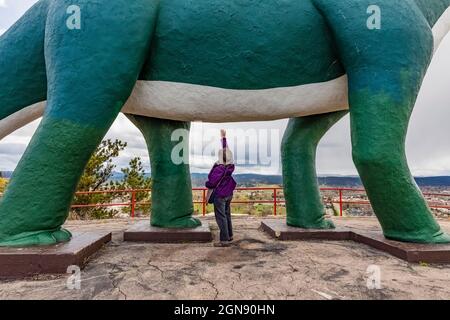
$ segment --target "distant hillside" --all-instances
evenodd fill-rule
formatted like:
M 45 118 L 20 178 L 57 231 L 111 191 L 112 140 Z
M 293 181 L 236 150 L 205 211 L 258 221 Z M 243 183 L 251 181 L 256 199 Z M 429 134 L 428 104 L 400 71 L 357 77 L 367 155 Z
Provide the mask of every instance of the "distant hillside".
M 233 175 L 238 185 L 243 186 L 250 186 L 258 184 L 273 184 L 275 185 L 282 184 L 282 176 L 278 175 L 270 175 L 248 174 L 237 174 Z M 193 186 L 198 187 L 202 187 L 207 179 L 208 174 L 198 173 L 191 173 L 192 181 Z
M 435 177 L 416 177 L 415 179 L 418 185 L 421 186 L 439 187 L 440 186 L 450 186 L 450 176 L 437 176 Z
M 238 184 L 242 186 L 249 186 L 257 184 L 282 184 L 282 176 L 276 175 L 241 174 L 238 174 L 234 176 Z M 322 176 L 318 178 L 320 185 L 350 187 L 361 187 L 362 185 L 360 178 L 356 176 Z M 437 176 L 435 177 L 416 177 L 415 179 L 418 185 L 422 187 L 450 187 L 450 176 Z M 207 174 L 192 173 L 192 178 L 193 184 L 197 187 L 203 186 L 205 181 L 207 178 Z
M 11 177 L 12 173 L 12 171 L 2 171 L 1 173 L 1 177 L 9 179 Z
M 241 174 L 234 175 L 235 179 L 240 186 L 252 186 L 260 184 L 277 185 L 282 185 L 282 176 L 280 175 Z M 319 176 L 319 185 L 350 187 L 358 187 L 362 186 L 360 178 L 356 176 Z M 422 187 L 450 187 L 450 176 L 436 176 L 434 177 L 416 177 L 415 179 L 418 185 Z M 203 187 L 208 175 L 204 173 L 191 173 L 193 187 Z M 120 172 L 114 172 L 111 180 L 121 180 L 124 175 Z M 10 178 L 13 172 L 9 171 L 3 171 L 1 175 L 5 178 Z M 145 175 L 150 176 L 150 172 Z
M 116 181 L 118 181 L 123 180 L 124 176 L 125 175 L 121 172 L 114 172 L 113 171 L 112 176 L 109 180 Z M 145 177 L 149 177 L 152 175 L 149 173 L 145 173 L 144 175 Z
M 251 186 L 264 184 L 271 185 L 282 185 L 283 180 L 281 175 L 270 175 L 248 174 L 235 174 L 234 177 L 239 186 Z M 361 180 L 357 177 L 319 177 L 319 184 L 324 185 L 335 186 L 356 187 L 361 186 Z M 199 187 L 203 186 L 207 178 L 207 174 L 193 173 L 192 176 L 192 182 L 194 186 Z

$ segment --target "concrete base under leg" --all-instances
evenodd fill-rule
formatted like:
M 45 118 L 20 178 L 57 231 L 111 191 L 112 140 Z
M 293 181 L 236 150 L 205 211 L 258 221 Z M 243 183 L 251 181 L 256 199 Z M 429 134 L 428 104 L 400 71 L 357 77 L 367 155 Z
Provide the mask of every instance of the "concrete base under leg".
M 199 242 L 208 242 L 212 241 L 212 234 L 208 223 L 203 222 L 202 225 L 196 228 L 184 229 L 160 228 L 152 226 L 148 221 L 140 221 L 124 232 L 124 241 L 142 242 L 161 243 L 176 243 Z
M 290 240 L 309 240 L 313 239 L 320 240 L 349 240 L 351 231 L 344 228 L 328 229 L 324 230 L 320 229 L 305 229 L 288 226 L 284 220 L 264 220 L 261 224 L 261 228 L 267 233 L 271 236 L 278 239 L 283 241 Z
M 417 263 L 421 262 L 432 263 L 450 263 L 450 244 L 421 244 L 400 242 L 386 239 L 383 235 L 381 231 L 374 231 L 360 230 L 353 228 L 345 228 L 345 226 L 339 226 L 335 229 L 327 230 L 303 229 L 288 226 L 284 220 L 264 220 L 261 224 L 261 229 L 271 236 L 280 240 L 337 240 L 349 240 L 368 245 L 374 248 L 388 253 L 394 256 L 409 262 Z
M 22 248 L 16 248 L 0 247 L 0 277 L 5 278 L 14 278 L 31 276 L 41 274 L 57 274 L 66 273 L 69 266 L 75 265 L 81 268 L 85 266 L 92 255 L 102 248 L 102 246 L 111 240 L 111 232 L 74 232 L 71 241 L 50 246 L 38 246 Z

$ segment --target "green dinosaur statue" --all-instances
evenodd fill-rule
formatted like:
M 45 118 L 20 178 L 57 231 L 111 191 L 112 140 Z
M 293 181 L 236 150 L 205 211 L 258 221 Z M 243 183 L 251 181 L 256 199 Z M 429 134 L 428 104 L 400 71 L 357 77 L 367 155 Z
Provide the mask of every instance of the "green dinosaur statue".
M 346 113 L 350 112 L 354 161 L 386 237 L 402 241 L 430 243 L 450 242 L 450 238 L 437 224 L 410 173 L 405 154 L 405 140 L 409 119 L 420 87 L 434 51 L 450 29 L 450 0 L 219 0 L 41 0 L 0 38 L 0 138 L 42 115 L 43 119 L 15 171 L 0 205 L 0 246 L 46 245 L 70 240 L 70 233 L 61 227 L 67 217 L 74 191 L 88 159 L 119 113 L 123 111 L 144 134 L 150 154 L 154 184 L 152 224 L 161 227 L 183 228 L 198 226 L 200 222 L 193 218 L 191 187 L 188 164 L 173 164 L 170 155 L 174 142 L 169 139 L 172 131 L 180 128 L 189 129 L 189 122 L 199 120 L 211 122 L 248 121 L 291 118 L 282 145 L 283 172 L 288 225 L 305 228 L 333 228 L 332 222 L 325 220 L 315 172 L 315 159 L 317 144 L 326 131 Z

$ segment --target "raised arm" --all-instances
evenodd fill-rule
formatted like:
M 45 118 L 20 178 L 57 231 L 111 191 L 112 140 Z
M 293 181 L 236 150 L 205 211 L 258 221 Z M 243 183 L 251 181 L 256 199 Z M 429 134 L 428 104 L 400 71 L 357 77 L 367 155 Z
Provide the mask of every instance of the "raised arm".
M 221 135 L 222 147 L 224 150 L 227 146 L 226 134 L 226 130 L 222 129 L 221 130 Z

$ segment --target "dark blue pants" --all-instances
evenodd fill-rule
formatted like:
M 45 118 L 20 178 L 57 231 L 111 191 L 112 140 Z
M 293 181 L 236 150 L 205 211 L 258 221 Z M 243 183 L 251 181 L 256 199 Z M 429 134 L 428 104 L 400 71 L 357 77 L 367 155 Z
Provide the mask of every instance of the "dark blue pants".
M 216 221 L 218 225 L 220 232 L 220 241 L 229 241 L 233 236 L 232 224 L 231 219 L 231 214 L 230 205 L 233 195 L 223 198 L 219 197 L 215 197 L 214 202 L 214 209 Z

